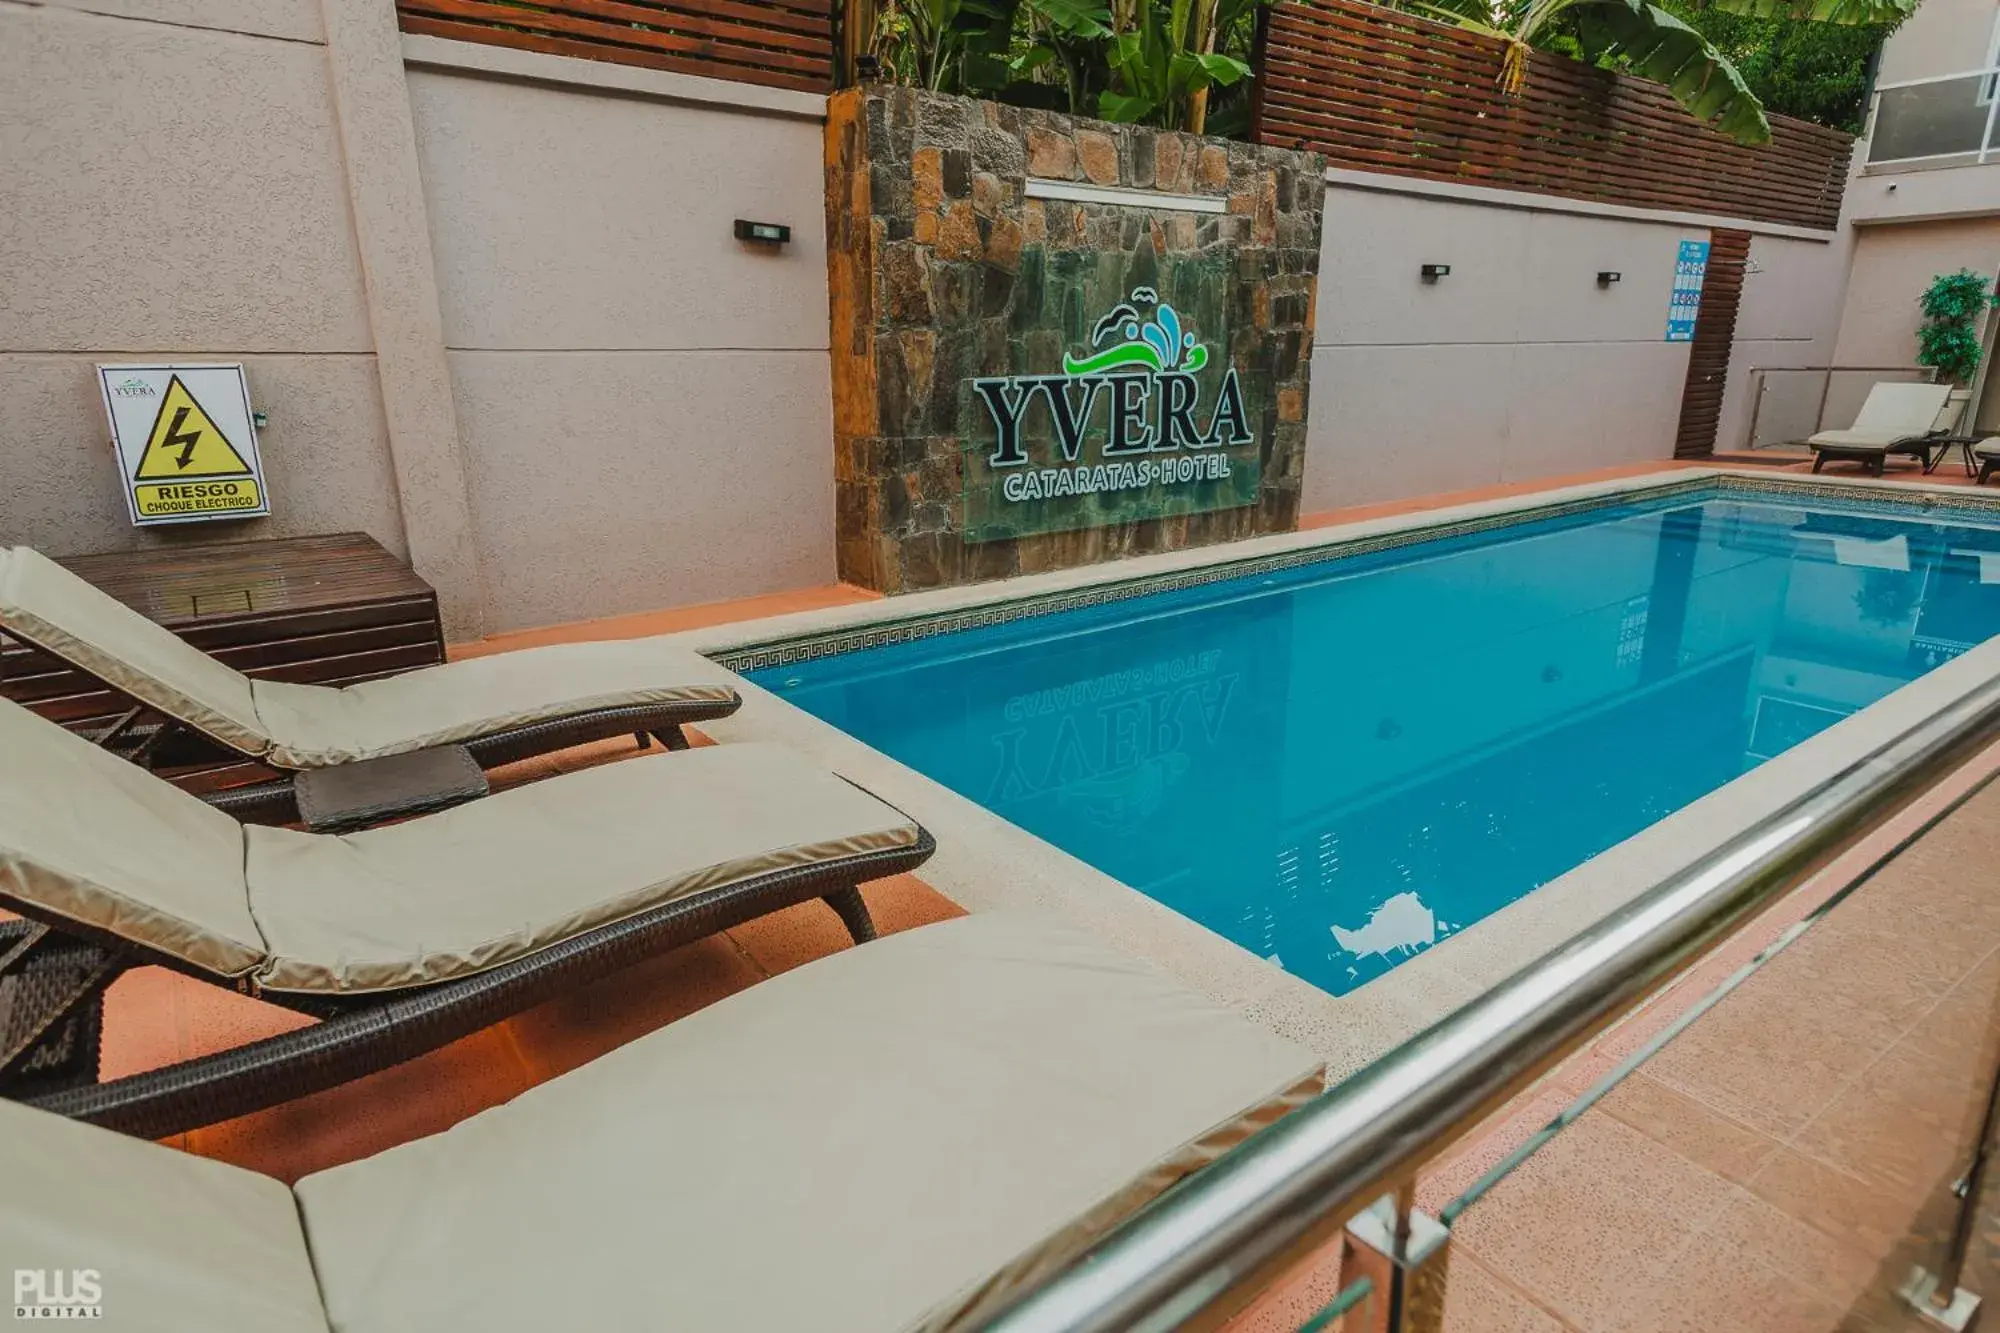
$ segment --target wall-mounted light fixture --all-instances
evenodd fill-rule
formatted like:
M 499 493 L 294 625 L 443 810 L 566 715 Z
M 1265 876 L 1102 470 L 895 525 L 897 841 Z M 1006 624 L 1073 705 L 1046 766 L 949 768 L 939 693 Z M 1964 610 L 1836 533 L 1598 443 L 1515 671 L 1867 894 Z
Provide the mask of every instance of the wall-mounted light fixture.
M 1428 283 L 1434 283 L 1442 277 L 1450 274 L 1451 266 L 1447 264 L 1427 263 L 1422 265 L 1420 271 L 1422 280 Z
M 792 239 L 789 225 L 736 219 L 734 223 L 734 235 L 738 240 L 775 246 L 784 245 Z
M 1622 281 L 1622 273 L 1618 271 L 1604 270 L 1596 272 L 1596 284 L 1601 287 L 1608 287 Z

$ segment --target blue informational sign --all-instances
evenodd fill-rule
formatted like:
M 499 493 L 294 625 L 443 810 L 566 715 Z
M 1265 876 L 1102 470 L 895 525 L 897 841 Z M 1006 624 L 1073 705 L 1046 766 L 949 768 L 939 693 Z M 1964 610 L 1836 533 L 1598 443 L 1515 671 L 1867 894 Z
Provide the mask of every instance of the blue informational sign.
M 1683 240 L 1680 244 L 1665 337 L 1668 342 L 1692 341 L 1710 249 L 1710 242 Z

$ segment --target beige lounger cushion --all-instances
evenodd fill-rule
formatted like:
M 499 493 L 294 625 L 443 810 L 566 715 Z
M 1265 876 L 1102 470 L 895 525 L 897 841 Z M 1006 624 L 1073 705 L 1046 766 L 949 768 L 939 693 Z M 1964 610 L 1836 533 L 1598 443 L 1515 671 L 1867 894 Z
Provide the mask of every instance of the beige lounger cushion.
M 126 694 L 246 754 L 289 769 L 322 767 L 474 739 L 525 725 L 613 707 L 668 703 L 727 705 L 736 698 L 731 675 L 696 653 L 650 638 L 555 645 L 459 661 L 340 689 L 247 678 L 28 547 L 0 550 L 0 624 L 95 675 Z
M 326 1333 L 327 1325 L 293 1197 L 283 1184 L 262 1175 L 0 1100 L 0 1269 L 15 1269 L 98 1270 L 103 1320 L 64 1322 L 65 1328 L 173 1330 L 254 1330 L 258 1333 Z
M 1813 448 L 1837 448 L 1849 451 L 1884 452 L 1911 437 L 1904 433 L 1867 432 L 1847 429 L 1825 431 L 1811 437 L 1807 443 Z
M 0 702 L 0 893 L 40 911 L 116 935 L 217 974 L 276 990 L 349 992 L 399 988 L 459 978 L 667 902 L 785 868 L 915 844 L 921 832 L 905 815 L 777 745 L 749 744 L 643 757 L 507 791 L 467 806 L 389 827 L 339 837 L 244 825 L 196 798 L 13 704 Z
M 663 903 L 785 868 L 916 844 L 921 832 L 907 817 L 842 779 L 773 744 L 744 744 L 636 758 L 512 790 L 419 820 L 337 837 L 263 827 L 247 828 L 249 902 L 272 954 L 258 975 L 265 989 L 350 992 L 399 988 L 466 976 Z
M 225 977 L 243 976 L 262 963 L 266 950 L 245 896 L 243 828 L 235 819 L 147 772 L 8 701 L 0 700 L 0 888 L 0 892 L 71 920 L 159 950 Z
M 273 741 L 269 760 L 288 769 L 323 767 L 476 738 L 539 722 L 604 708 L 661 703 L 728 704 L 736 697 L 729 674 L 697 654 L 654 638 L 554 645 L 465 660 L 337 689 L 259 680 L 251 684 L 258 714 Z
M 1242 1122 L 1293 1104 L 1320 1082 L 1315 1058 L 1066 925 L 997 913 L 937 924 L 834 955 L 755 986 L 439 1134 L 299 1181 L 295 1188 L 331 1322 L 346 1333 L 579 1329 L 767 1330 L 861 1333 L 932 1327 L 1011 1269 L 1073 1248 L 1239 1134 Z
M 19 546 L 0 553 L 0 622 L 44 649 L 63 658 L 145 704 L 247 754 L 262 755 L 268 743 L 247 678 L 32 549 Z
M 1951 386 L 1907 382 L 1877 382 L 1871 389 L 1850 429 L 1819 432 L 1808 439 L 1809 445 L 1854 450 L 1883 450 L 1923 436 L 1945 424 L 1952 394 Z
M 1980 440 L 1972 446 L 1972 453 L 1982 457 L 2000 456 L 2000 435 Z

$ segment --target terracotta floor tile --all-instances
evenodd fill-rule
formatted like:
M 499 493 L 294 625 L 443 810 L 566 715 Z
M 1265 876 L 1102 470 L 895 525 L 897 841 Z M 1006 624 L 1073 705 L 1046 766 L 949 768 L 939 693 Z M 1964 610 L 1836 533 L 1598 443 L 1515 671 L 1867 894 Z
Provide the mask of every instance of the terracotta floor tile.
M 1858 1178 L 1896 1183 L 1927 1190 L 1955 1178 L 1969 1160 L 1984 1117 L 1993 1069 L 1991 1059 L 1975 1062 L 1929 1054 L 1906 1040 L 1891 1048 L 1800 1131 L 1789 1146 Z
M 309 1016 L 189 978 L 175 978 L 185 985 L 179 1003 L 186 1022 L 185 1050 L 188 1056 L 195 1057 L 230 1049 L 314 1023 Z
M 1725 1117 L 1719 1112 L 1647 1076 L 1642 1068 L 1624 1081 L 1597 1105 L 1599 1110 L 1727 1180 L 1740 1183 L 1748 1180 L 1777 1147 L 1777 1141 Z
M 536 1081 L 549 1079 L 758 982 L 768 975 L 726 937 L 717 935 L 632 966 L 514 1017 L 506 1025 L 515 1043 L 515 1053 Z
M 820 900 L 796 905 L 732 928 L 729 935 L 767 974 L 774 975 L 814 959 L 851 946 L 852 941 L 833 910 Z M 965 914 L 963 909 L 912 875 L 900 875 L 862 885 L 862 895 L 879 933 L 884 935 Z
M 1732 1198 L 1734 1186 L 1608 1117 L 1591 1115 L 1570 1126 L 1458 1221 L 1457 1242 L 1548 1310 L 1582 1330 L 1609 1329 L 1631 1314 L 1630 1298 L 1636 1279 L 1685 1247 Z
M 674 633 L 702 627 L 878 600 L 881 594 L 850 585 L 835 584 L 745 598 L 497 634 L 469 643 L 451 645 L 452 658 L 470 657 L 548 644 L 632 638 Z
M 298 1101 L 195 1131 L 188 1136 L 189 1150 L 257 1170 L 289 1182 L 311 1172 L 370 1155 L 412 1139 L 443 1131 L 464 1118 L 516 1096 L 535 1082 L 516 1054 L 513 1038 L 499 1026 L 482 1030 L 430 1054 Z
M 1700 1236 L 1652 1277 L 1629 1290 L 1629 1313 L 1618 1323 L 1591 1329 L 1586 1333 L 1838 1333 L 1844 1309 L 1772 1269 L 1719 1236 Z
M 1922 1205 L 1924 1192 L 1900 1183 L 1885 1183 L 1856 1177 L 1790 1148 L 1779 1148 L 1748 1183 L 1749 1191 L 1787 1215 L 1809 1222 L 1818 1231 L 1852 1251 L 1886 1255 L 1906 1233 Z
M 1469 1134 L 1462 1146 L 1426 1166 L 1419 1180 L 1417 1197 L 1419 1207 L 1437 1216 L 1460 1195 L 1575 1101 L 1575 1094 L 1565 1087 L 1550 1085 L 1514 1101 L 1501 1113 Z
M 1817 931 L 1791 947 L 1668 1044 L 1644 1066 L 1651 1077 L 1749 1127 L 1782 1139 L 1796 1132 L 1898 1036 L 1904 1024 L 1854 1001 L 1847 976 L 1829 967 L 1828 948 L 1813 949 Z M 1846 961 L 1844 948 L 1834 961 Z
M 1800 985 L 1803 972 L 1811 971 L 1837 984 L 1843 1006 L 1857 1006 L 1888 1022 L 1900 1033 L 1922 1018 L 1951 990 L 1994 952 L 1994 944 L 1979 930 L 1943 920 L 1902 898 L 1913 882 L 1900 861 L 1841 904 L 1773 962 L 1766 972 L 1788 974 L 1787 985 Z
M 1876 1280 L 1877 1271 L 1887 1254 L 1858 1248 L 1823 1233 L 1809 1223 L 1744 1190 L 1706 1230 L 1705 1234 L 1784 1276 L 1836 1306 L 1847 1308 Z
M 1298 527 L 1303 530 L 1524 495 L 1560 487 L 1664 473 L 1708 464 L 1664 460 L 1612 467 L 1555 477 L 1411 497 L 1399 500 L 1348 507 L 1301 516 Z
M 1265 1290 L 1254 1303 L 1234 1317 L 1224 1326 L 1227 1333 L 1292 1333 L 1328 1307 L 1340 1295 L 1340 1263 L 1342 1244 L 1336 1240 L 1315 1253 L 1311 1258 Z
M 187 1021 L 180 1004 L 184 989 L 201 984 L 162 968 L 146 967 L 131 970 L 117 979 L 105 993 L 103 1035 L 100 1052 L 100 1078 L 107 1081 L 171 1064 L 185 1057 L 187 1048 Z
M 1575 1327 L 1544 1309 L 1495 1274 L 1470 1253 L 1453 1253 L 1449 1259 L 1444 1327 L 1447 1333 L 1575 1333 Z
M 1904 1040 L 1920 1051 L 1938 1057 L 1991 1069 L 2000 1058 L 2000 951 L 1995 952 L 1940 1000 L 1938 1005 L 1905 1034 Z

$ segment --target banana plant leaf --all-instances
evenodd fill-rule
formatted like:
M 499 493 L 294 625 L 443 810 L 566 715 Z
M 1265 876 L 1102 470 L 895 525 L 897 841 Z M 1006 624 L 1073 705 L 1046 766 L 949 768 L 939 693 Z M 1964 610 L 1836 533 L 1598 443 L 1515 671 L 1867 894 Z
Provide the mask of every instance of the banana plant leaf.
M 1622 56 L 1634 73 L 1666 85 L 1694 117 L 1743 144 L 1769 143 L 1772 132 L 1762 106 L 1734 65 L 1710 44 L 1704 36 L 1673 15 L 1644 0 L 1583 0 L 1568 7 L 1580 46 L 1592 61 L 1609 55 Z
M 1108 5 L 1099 0 L 1095 4 L 1090 0 L 1025 0 L 1030 9 L 1066 35 L 1075 38 L 1095 39 L 1110 35 L 1111 15 Z
M 1918 0 L 1708 0 L 1714 8 L 1725 12 L 1763 19 L 1809 20 L 1845 26 L 1896 23 L 1909 16 L 1917 7 Z

